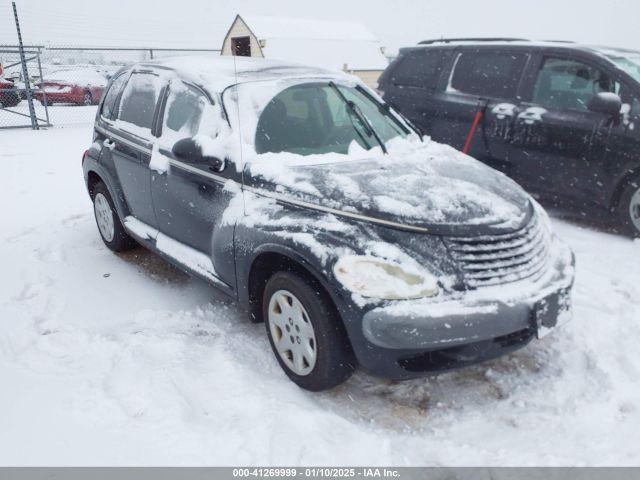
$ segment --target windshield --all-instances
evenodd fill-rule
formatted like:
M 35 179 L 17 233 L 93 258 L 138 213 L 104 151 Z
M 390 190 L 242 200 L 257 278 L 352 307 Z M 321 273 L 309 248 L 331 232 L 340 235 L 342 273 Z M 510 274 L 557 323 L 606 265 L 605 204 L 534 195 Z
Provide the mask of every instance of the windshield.
M 363 88 L 338 85 L 331 83 L 307 83 L 293 86 L 285 89 L 271 99 L 262 112 L 257 125 L 255 147 L 258 154 L 270 152 L 288 152 L 303 155 L 334 153 L 347 154 L 350 146 L 354 141 L 367 150 L 385 143 L 396 137 L 405 137 L 411 132 L 381 104 L 376 101 Z
M 635 80 L 640 84 L 640 55 L 635 56 L 625 57 L 609 57 L 617 66 L 631 76 Z

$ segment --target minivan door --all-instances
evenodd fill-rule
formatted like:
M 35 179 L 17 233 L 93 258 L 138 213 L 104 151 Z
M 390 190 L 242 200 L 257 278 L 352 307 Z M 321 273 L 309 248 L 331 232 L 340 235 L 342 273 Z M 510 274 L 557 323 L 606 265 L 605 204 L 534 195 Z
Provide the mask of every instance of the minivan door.
M 107 128 L 107 138 L 102 145 L 110 150 L 118 178 L 122 188 L 128 208 L 135 218 L 154 228 L 157 224 L 151 196 L 151 177 L 149 166 L 153 143 L 152 128 L 163 82 L 157 75 L 147 72 L 133 72 L 130 77 L 120 99 L 120 106 L 115 119 Z
M 441 114 L 433 97 L 440 82 L 441 75 L 451 52 L 440 49 L 430 48 L 421 48 L 403 52 L 390 69 L 383 74 L 385 78 L 381 78 L 384 100 L 408 119 L 423 133 L 432 135 L 432 123 Z
M 482 110 L 485 116 L 470 145 L 469 155 L 501 170 L 507 170 L 499 143 L 490 148 L 491 138 L 502 133 L 495 131 L 487 112 L 498 112 L 502 115 L 511 115 L 517 102 L 517 94 L 523 70 L 529 57 L 528 51 L 479 47 L 458 49 L 453 57 L 451 71 L 442 91 L 435 94 L 433 98 L 435 106 L 440 113 L 432 122 L 431 133 L 433 139 L 462 150 L 477 113 Z
M 620 84 L 605 70 L 584 59 L 554 53 L 537 56 L 534 72 L 524 94 L 525 100 L 519 106 L 509 138 L 510 146 L 508 156 L 514 178 L 531 190 L 592 202 L 600 202 L 604 193 L 602 185 L 607 159 L 607 148 L 615 119 L 603 114 L 590 111 L 587 106 L 591 98 L 597 93 L 604 92 L 620 93 Z

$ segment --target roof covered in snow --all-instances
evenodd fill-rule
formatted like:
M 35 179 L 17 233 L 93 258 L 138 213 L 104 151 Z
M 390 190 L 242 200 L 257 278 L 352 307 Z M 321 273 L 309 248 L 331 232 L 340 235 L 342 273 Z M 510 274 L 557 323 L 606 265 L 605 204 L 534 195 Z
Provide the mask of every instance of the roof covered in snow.
M 312 63 L 324 68 L 341 69 L 346 65 L 349 70 L 383 70 L 389 64 L 381 49 L 381 44 L 374 34 L 363 25 L 357 22 L 312 20 L 295 18 L 241 16 L 242 19 L 259 41 L 263 41 L 262 51 L 265 57 L 303 63 Z
M 244 57 L 222 56 L 213 53 L 208 55 L 168 58 L 139 64 L 139 66 L 146 66 L 166 68 L 176 71 L 180 76 L 207 89 L 210 93 L 217 93 L 234 84 L 258 80 L 273 80 L 291 78 L 329 78 L 339 80 L 351 77 L 345 74 L 307 65 L 260 58 Z
M 329 21 L 282 17 L 243 16 L 242 18 L 256 36 L 260 39 L 285 38 L 292 39 L 348 40 L 356 40 L 377 42 L 378 40 L 373 33 L 360 23 L 343 21 Z

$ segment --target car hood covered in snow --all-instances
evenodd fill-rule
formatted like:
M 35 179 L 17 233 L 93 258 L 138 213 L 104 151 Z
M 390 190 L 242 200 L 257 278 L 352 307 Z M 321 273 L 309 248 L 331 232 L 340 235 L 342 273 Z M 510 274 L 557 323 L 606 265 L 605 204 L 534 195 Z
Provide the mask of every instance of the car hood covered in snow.
M 360 151 L 353 155 L 321 155 L 303 156 L 279 153 L 259 155 L 247 168 L 250 174 L 244 178 L 249 185 L 277 194 L 279 198 L 305 202 L 311 208 L 317 206 L 339 211 L 347 215 L 352 214 L 363 215 L 375 221 L 390 222 L 411 228 L 416 227 L 433 233 L 457 235 L 505 232 L 521 228 L 533 210 L 527 194 L 515 183 L 502 174 L 455 150 L 427 139 L 422 143 L 403 140 L 390 147 L 388 155 Z

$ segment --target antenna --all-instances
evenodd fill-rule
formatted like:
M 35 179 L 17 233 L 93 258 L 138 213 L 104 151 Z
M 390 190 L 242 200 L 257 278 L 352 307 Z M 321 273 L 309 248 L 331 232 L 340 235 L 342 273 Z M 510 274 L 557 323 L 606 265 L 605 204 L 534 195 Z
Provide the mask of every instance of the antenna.
M 241 124 L 240 107 L 239 103 L 240 97 L 237 69 L 236 59 L 236 55 L 232 54 L 233 61 L 235 82 L 236 94 L 236 103 L 238 123 L 238 135 L 240 160 L 241 186 L 241 192 L 243 204 L 243 212 L 246 216 L 246 203 L 244 194 L 245 186 L 245 166 L 243 158 L 243 148 Z

